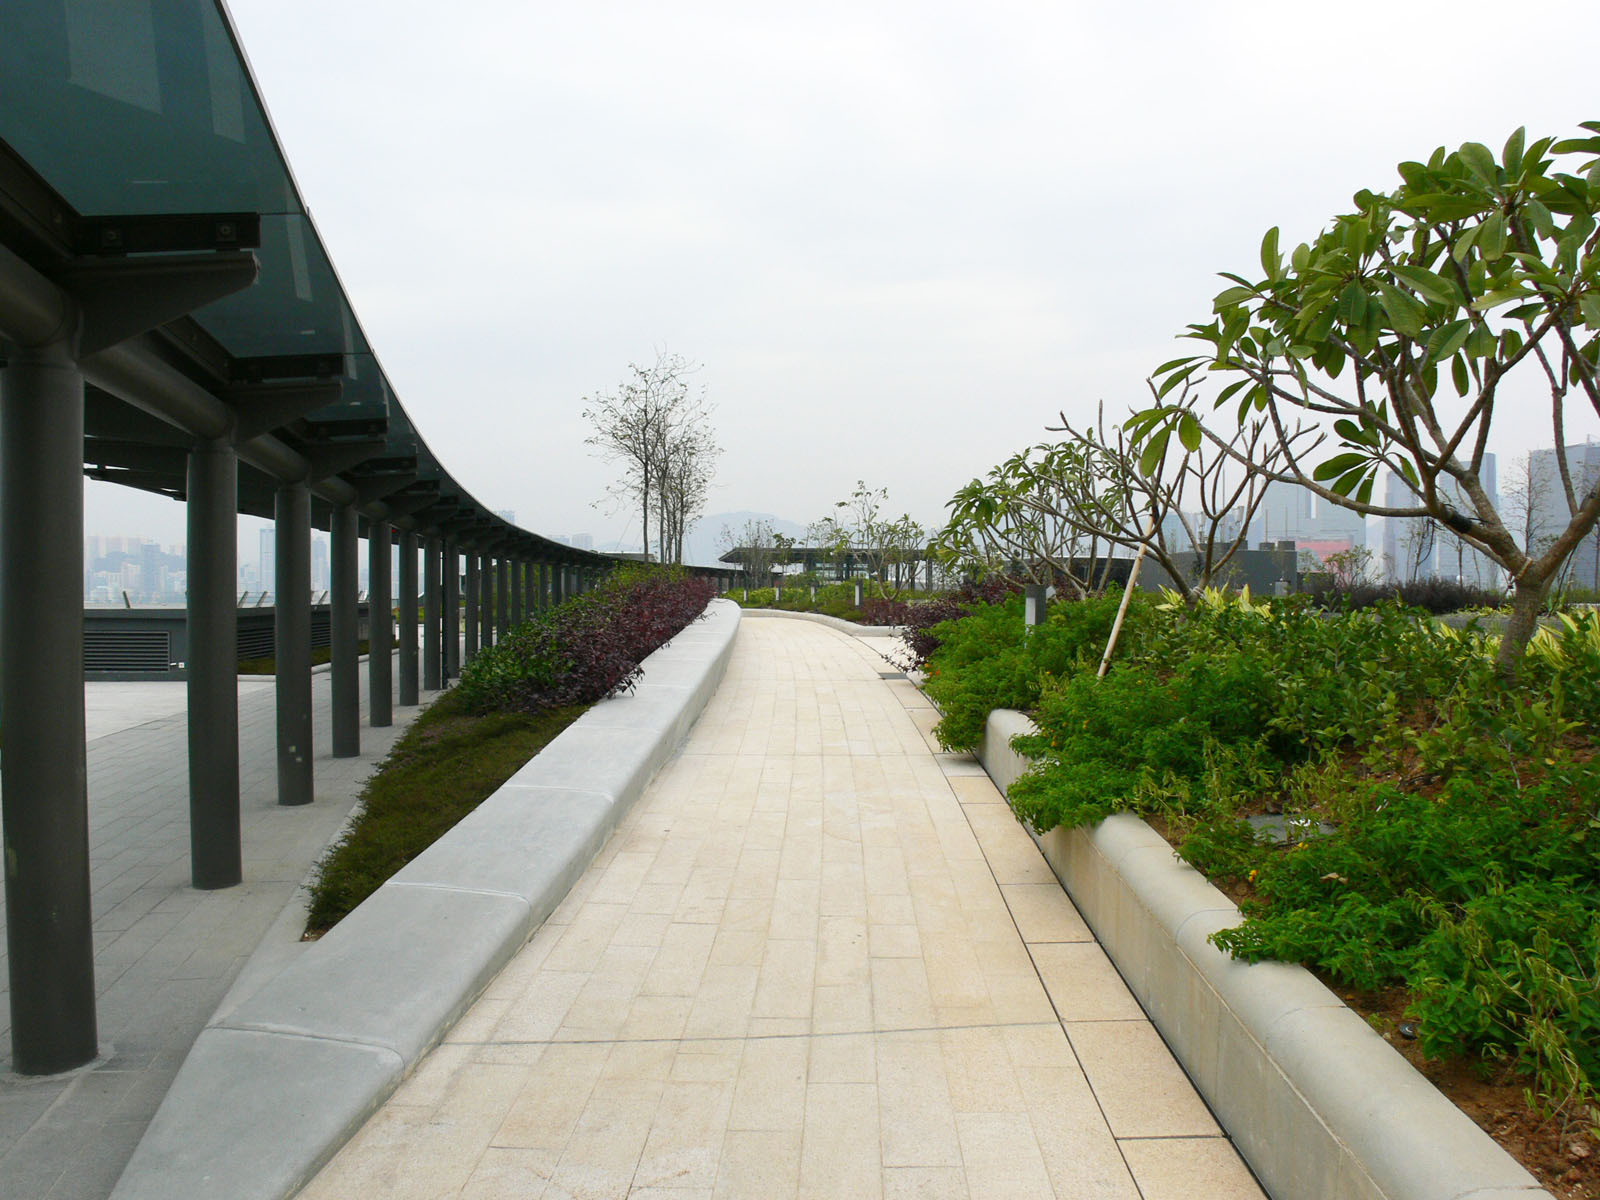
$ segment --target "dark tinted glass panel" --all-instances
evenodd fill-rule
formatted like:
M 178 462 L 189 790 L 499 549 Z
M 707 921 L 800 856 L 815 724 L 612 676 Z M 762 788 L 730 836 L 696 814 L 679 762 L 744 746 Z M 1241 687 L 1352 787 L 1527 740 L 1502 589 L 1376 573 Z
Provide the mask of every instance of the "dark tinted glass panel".
M 230 33 L 212 0 L 5 0 L 0 5 L 0 133 L 78 212 L 88 215 L 244 211 L 279 213 L 300 211 L 288 177 Z

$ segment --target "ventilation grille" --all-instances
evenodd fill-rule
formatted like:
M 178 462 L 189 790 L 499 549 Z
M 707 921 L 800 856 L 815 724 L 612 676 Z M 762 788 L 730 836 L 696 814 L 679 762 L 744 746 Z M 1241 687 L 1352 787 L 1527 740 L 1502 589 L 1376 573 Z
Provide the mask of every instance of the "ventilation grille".
M 84 635 L 84 670 L 89 671 L 145 671 L 167 673 L 171 667 L 170 636 L 166 630 L 86 631 Z
M 237 632 L 237 655 L 240 661 L 272 658 L 275 652 L 275 631 L 271 622 L 262 622 L 249 625 L 240 622 Z

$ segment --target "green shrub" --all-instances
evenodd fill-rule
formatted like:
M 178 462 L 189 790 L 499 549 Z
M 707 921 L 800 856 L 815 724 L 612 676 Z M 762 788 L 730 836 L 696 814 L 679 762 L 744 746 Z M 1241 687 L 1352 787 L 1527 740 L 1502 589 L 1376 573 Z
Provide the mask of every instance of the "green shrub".
M 1136 603 L 1111 672 L 1094 677 L 1110 604 L 1053 605 L 1047 625 L 1025 634 L 1019 601 L 984 607 L 934 630 L 944 643 L 930 657 L 928 692 L 944 711 L 938 735 L 951 748 L 975 746 L 991 707 L 1031 710 L 1039 731 L 1014 742 L 1035 764 L 1009 791 L 1018 815 L 1036 829 L 1091 823 L 1122 809 L 1166 818 L 1186 859 L 1210 875 L 1253 883 L 1242 924 L 1212 939 L 1238 958 L 1302 962 L 1344 988 L 1407 988 L 1425 1052 L 1489 1058 L 1526 1073 L 1543 1109 L 1579 1116 L 1600 1096 L 1600 762 L 1593 739 L 1600 726 L 1600 617 L 1574 618 L 1533 643 L 1520 684 L 1509 686 L 1494 668 L 1495 640 L 1474 628 L 1458 632 L 1394 604 L 1338 614 L 1313 613 L 1303 602 L 1248 603 L 1211 595 L 1193 605 Z M 1257 833 L 1245 817 L 1263 811 L 1280 812 L 1302 834 L 1284 843 Z

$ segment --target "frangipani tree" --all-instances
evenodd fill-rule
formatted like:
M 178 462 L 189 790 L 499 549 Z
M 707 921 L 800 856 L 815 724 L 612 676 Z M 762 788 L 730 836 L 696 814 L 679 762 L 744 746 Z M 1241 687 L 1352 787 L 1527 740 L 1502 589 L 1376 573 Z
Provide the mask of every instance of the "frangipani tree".
M 1321 236 L 1283 256 L 1275 228 L 1262 241 L 1260 278 L 1224 275 L 1232 284 L 1215 298 L 1213 319 L 1187 329 L 1203 350 L 1158 367 L 1158 401 L 1128 426 L 1151 460 L 1175 437 L 1186 447 L 1225 444 L 1231 430 L 1254 420 L 1267 420 L 1285 453 L 1275 477 L 1303 484 L 1324 501 L 1376 516 L 1431 518 L 1508 570 L 1517 587 L 1512 618 L 1500 650 L 1501 670 L 1514 675 L 1548 592 L 1569 554 L 1600 517 L 1600 487 L 1576 487 L 1563 459 L 1568 397 L 1600 414 L 1597 344 L 1600 320 L 1596 211 L 1600 203 L 1600 122 L 1586 122 L 1585 135 L 1564 141 L 1513 134 L 1499 156 L 1477 142 L 1399 166 L 1402 184 L 1391 193 L 1357 192 L 1355 212 L 1338 217 Z M 1485 459 L 1495 418 L 1508 406 L 1510 421 L 1542 424 L 1553 433 L 1568 510 L 1564 527 L 1543 547 L 1522 546 L 1485 487 Z M 1410 501 L 1392 506 L 1372 501 L 1380 466 L 1403 478 Z M 1166 399 L 1200 383 L 1210 371 L 1220 380 L 1210 408 Z
M 1039 444 L 1012 457 L 958 491 L 947 506 L 952 514 L 936 544 L 948 560 L 1016 566 L 1036 582 L 1059 582 L 1077 597 L 1102 593 L 1108 580 L 1111 550 L 1144 551 L 1162 567 L 1187 600 L 1221 579 L 1245 540 L 1274 468 L 1282 466 L 1283 451 L 1264 420 L 1247 421 L 1216 445 L 1202 440 L 1190 448 L 1158 435 L 1136 449 L 1125 430 L 1107 423 L 1102 407 L 1094 426 L 1076 427 L 1062 413 L 1060 425 L 1046 428 L 1064 435 L 1060 442 Z

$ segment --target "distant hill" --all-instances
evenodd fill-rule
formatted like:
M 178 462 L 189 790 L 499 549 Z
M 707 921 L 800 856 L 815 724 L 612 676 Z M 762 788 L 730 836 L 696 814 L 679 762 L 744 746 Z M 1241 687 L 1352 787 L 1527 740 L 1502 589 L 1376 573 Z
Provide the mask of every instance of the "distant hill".
M 737 536 L 750 522 L 767 521 L 776 533 L 803 541 L 809 526 L 773 514 L 741 510 L 704 515 L 686 534 L 684 541 L 684 562 L 693 565 L 715 565 L 724 548 L 718 542 L 725 526 Z

